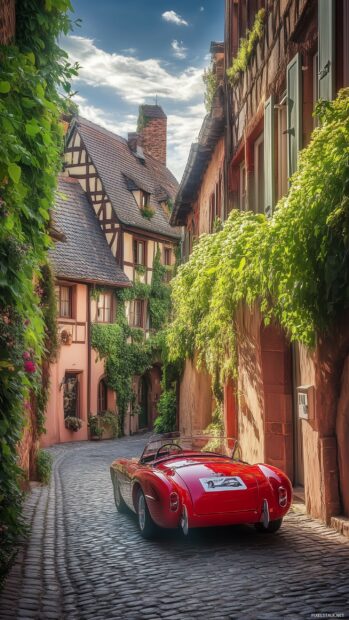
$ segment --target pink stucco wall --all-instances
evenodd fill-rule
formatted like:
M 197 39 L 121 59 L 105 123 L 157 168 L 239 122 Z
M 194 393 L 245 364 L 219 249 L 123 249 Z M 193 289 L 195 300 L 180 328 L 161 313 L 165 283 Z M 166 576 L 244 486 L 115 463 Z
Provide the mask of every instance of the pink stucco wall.
M 81 323 L 79 340 L 83 337 L 80 335 L 84 332 L 84 342 L 80 343 L 73 342 L 69 345 L 61 344 L 57 359 L 50 369 L 50 394 L 46 414 L 46 432 L 41 439 L 41 445 L 45 447 L 55 443 L 75 441 L 87 439 L 88 434 L 87 421 L 87 411 L 88 401 L 87 397 L 88 373 L 88 344 L 87 321 L 87 286 L 83 284 L 76 284 L 76 315 L 74 320 L 67 321 L 70 325 L 64 324 L 64 328 L 68 329 L 77 323 Z M 83 422 L 82 428 L 76 432 L 68 431 L 64 426 L 63 391 L 62 382 L 67 371 L 77 372 L 81 373 L 80 378 L 80 415 Z M 59 331 L 62 327 L 62 323 L 58 320 Z

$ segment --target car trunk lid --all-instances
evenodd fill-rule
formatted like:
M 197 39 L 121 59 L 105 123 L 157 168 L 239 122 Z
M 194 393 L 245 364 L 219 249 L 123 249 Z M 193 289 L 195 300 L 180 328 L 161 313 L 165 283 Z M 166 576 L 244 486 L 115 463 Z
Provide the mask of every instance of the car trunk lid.
M 212 460 L 212 462 L 192 462 L 176 468 L 176 473 L 186 485 L 193 501 L 194 511 L 197 515 L 205 515 L 230 512 L 255 511 L 258 506 L 258 483 L 256 478 L 249 470 L 248 465 L 226 461 L 220 462 Z

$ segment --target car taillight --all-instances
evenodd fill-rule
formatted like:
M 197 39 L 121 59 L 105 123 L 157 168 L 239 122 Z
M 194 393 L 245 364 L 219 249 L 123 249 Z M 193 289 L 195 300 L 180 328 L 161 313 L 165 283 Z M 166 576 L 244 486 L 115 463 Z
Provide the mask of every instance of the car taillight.
M 279 504 L 281 507 L 285 507 L 287 503 L 287 491 L 284 487 L 280 486 L 278 490 L 279 494 Z
M 175 512 L 178 510 L 179 504 L 179 497 L 177 493 L 176 492 L 172 492 L 170 495 L 170 499 L 169 506 L 171 511 Z

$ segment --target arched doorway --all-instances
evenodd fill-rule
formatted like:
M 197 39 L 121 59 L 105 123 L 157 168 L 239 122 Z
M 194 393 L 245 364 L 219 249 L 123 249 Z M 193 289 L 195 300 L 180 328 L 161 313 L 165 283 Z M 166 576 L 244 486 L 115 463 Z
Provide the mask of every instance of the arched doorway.
M 262 326 L 260 332 L 262 371 L 264 394 L 264 445 L 265 461 L 282 469 L 292 480 L 294 475 L 293 448 L 293 425 L 292 378 L 292 362 L 290 346 L 282 329 L 276 325 Z

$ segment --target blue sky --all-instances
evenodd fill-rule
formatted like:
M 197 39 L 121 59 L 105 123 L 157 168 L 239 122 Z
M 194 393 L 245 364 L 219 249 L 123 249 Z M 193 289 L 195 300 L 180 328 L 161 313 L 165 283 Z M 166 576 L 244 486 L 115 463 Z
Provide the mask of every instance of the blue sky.
M 81 18 L 83 25 L 61 41 L 61 45 L 67 50 L 73 60 L 77 60 L 81 66 L 80 74 L 73 86 L 78 92 L 76 99 L 82 115 L 124 136 L 136 127 L 139 103 L 155 103 L 156 95 L 168 117 L 168 165 L 180 181 L 187 158 L 191 142 L 195 141 L 204 116 L 202 72 L 209 63 L 208 53 L 211 40 L 222 40 L 224 24 L 224 0 L 96 0 L 73 0 L 74 18 Z

